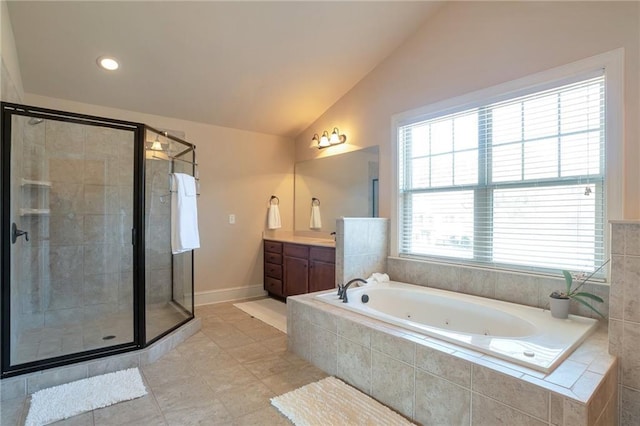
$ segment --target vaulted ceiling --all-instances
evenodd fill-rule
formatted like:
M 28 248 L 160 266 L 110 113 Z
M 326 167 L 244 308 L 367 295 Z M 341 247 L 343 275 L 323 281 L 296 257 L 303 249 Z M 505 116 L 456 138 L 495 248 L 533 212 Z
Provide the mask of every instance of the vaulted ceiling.
M 179 2 L 9 1 L 8 5 L 16 43 L 25 93 L 29 93 L 272 134 L 294 137 L 307 127 L 423 24 L 439 6 L 434 2 L 336 2 L 328 1 L 270 2 Z M 119 71 L 109 73 L 96 67 L 96 59 L 102 55 L 112 55 L 121 62 Z

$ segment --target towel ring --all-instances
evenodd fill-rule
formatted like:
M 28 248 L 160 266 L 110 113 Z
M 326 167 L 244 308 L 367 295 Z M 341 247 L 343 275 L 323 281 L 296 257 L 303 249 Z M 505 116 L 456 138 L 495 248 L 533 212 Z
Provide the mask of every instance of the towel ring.
M 279 198 L 277 196 L 273 195 L 270 198 L 269 203 L 272 205 L 279 205 Z M 276 200 L 275 204 L 274 204 L 273 200 Z
M 320 204 L 320 200 L 317 198 L 313 197 L 312 200 L 311 205 L 314 206 L 319 206 Z

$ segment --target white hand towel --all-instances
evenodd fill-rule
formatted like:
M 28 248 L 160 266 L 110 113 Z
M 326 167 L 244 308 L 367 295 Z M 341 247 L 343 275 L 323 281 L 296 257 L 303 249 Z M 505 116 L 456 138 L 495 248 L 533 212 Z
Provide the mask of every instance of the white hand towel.
M 268 229 L 276 229 L 281 228 L 281 219 L 279 210 L 279 206 L 276 204 L 270 204 L 268 212 Z
M 194 177 L 186 174 L 178 173 L 173 173 L 171 181 L 171 237 L 172 253 L 177 254 L 201 247 L 200 246 L 197 218 L 197 198 L 196 183 Z
M 310 223 L 309 227 L 311 228 L 309 229 L 321 229 L 322 226 L 321 221 L 319 206 L 317 205 L 313 205 L 311 209 Z
M 380 283 L 389 282 L 390 280 L 389 275 L 385 273 L 373 273 L 372 275 L 375 280 Z
M 391 281 L 390 280 L 388 274 L 384 273 L 374 273 L 366 280 L 367 282 L 366 286 L 367 285 L 382 283 Z

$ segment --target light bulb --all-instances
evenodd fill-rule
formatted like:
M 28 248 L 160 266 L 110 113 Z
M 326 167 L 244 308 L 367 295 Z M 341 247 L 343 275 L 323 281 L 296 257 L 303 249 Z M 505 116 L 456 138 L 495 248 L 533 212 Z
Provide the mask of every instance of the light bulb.
M 318 145 L 320 147 L 326 147 L 330 146 L 328 132 L 325 130 L 322 135 L 320 139 L 320 141 Z
M 340 143 L 340 139 L 337 128 L 334 128 L 330 138 L 330 143 L 332 144 L 336 144 Z
M 108 57 L 99 57 L 97 60 L 97 64 L 102 68 L 109 71 L 113 71 L 118 69 L 119 67 L 119 63 L 114 58 Z

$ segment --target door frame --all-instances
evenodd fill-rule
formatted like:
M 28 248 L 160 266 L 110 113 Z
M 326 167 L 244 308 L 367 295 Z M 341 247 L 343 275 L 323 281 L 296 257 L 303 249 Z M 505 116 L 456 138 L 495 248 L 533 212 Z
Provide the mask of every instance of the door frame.
M 0 177 L 1 202 L 0 215 L 0 257 L 2 266 L 1 287 L 2 302 L 0 308 L 1 377 L 3 378 L 56 367 L 144 348 L 145 324 L 145 290 L 144 202 L 144 124 L 89 115 L 68 112 L 12 103 L 2 102 L 0 106 L 1 114 L 2 139 L 0 145 L 0 159 L 2 170 Z M 10 238 L 11 212 L 11 149 L 12 119 L 14 115 L 46 119 L 78 124 L 132 131 L 134 137 L 133 168 L 133 227 L 132 231 L 133 297 L 133 342 L 127 343 L 19 364 L 11 365 L 11 246 Z

